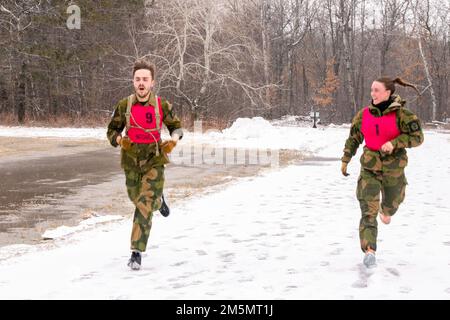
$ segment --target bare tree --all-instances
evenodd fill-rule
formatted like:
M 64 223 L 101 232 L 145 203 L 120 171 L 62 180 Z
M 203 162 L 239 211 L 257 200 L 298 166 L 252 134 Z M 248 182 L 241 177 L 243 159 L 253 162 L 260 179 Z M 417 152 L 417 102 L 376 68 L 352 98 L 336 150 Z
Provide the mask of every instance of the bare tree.
M 0 6 L 0 19 L 1 23 L 9 32 L 9 38 L 10 46 L 7 54 L 9 59 L 10 83 L 15 85 L 13 90 L 15 93 L 13 101 L 12 99 L 13 104 L 16 108 L 15 112 L 17 116 L 19 123 L 23 123 L 25 116 L 26 96 L 27 70 L 28 61 L 29 57 L 25 49 L 26 43 L 23 38 L 25 34 L 32 24 L 33 15 L 40 13 L 42 10 L 41 5 L 41 1 L 37 0 L 31 1 L 4 1 Z
M 391 48 L 392 44 L 396 37 L 398 37 L 397 31 L 399 26 L 404 20 L 404 16 L 408 7 L 408 2 L 404 0 L 381 0 L 381 36 L 377 36 L 380 53 L 380 71 L 379 75 L 385 75 L 387 68 L 387 61 L 389 52 Z
M 350 108 L 355 116 L 357 110 L 356 101 L 355 97 L 354 74 L 353 62 L 351 58 L 352 54 L 352 49 L 350 45 L 350 38 L 352 30 L 351 31 L 350 22 L 352 11 L 355 6 L 355 0 L 339 0 L 339 10 L 337 14 L 339 19 L 339 23 L 342 34 L 344 54 L 344 58 L 346 67 L 346 84 L 348 95 L 348 99 L 350 103 Z
M 450 113 L 449 62 L 450 3 L 437 0 L 220 0 L 139 0 L 126 2 L 77 0 L 82 13 L 81 30 L 69 30 L 66 26 L 68 1 L 2 0 L 0 6 L 0 112 L 11 113 L 19 121 L 69 116 L 77 124 L 110 113 L 113 105 L 131 90 L 130 67 L 137 58 L 147 57 L 157 65 L 157 90 L 175 104 L 187 122 L 200 118 L 227 124 L 238 117 L 257 116 L 276 118 L 287 114 L 306 115 L 312 107 L 320 107 L 322 121 L 349 121 L 356 111 L 370 100 L 370 82 L 382 74 L 398 75 L 418 84 L 423 92 L 422 99 L 406 97 L 424 120 L 436 120 L 448 117 Z
M 188 106 L 196 119 L 205 115 L 217 102 L 221 101 L 220 95 L 234 87 L 238 87 L 250 104 L 250 108 L 263 108 L 266 104 L 262 95 L 271 86 L 266 83 L 261 85 L 256 81 L 247 78 L 240 69 L 244 55 L 261 60 L 256 56 L 258 53 L 245 37 L 234 32 L 232 28 L 221 28 L 225 21 L 228 8 L 224 2 L 213 2 L 202 0 L 172 0 L 164 3 L 164 7 L 155 7 L 147 14 L 160 17 L 157 25 L 153 23 L 147 27 L 144 33 L 148 39 L 160 43 L 167 43 L 172 44 L 153 48 L 145 56 L 150 57 L 158 61 L 162 75 L 160 80 L 161 90 L 172 90 L 180 102 Z M 243 109 L 236 105 L 236 109 Z M 221 87 L 222 91 L 216 89 Z
M 420 6 L 424 2 L 415 0 L 412 4 L 412 9 L 414 17 L 414 25 L 413 32 L 416 36 L 418 47 L 423 64 L 423 66 L 428 83 L 428 88 L 430 92 L 431 99 L 432 105 L 432 115 L 431 117 L 432 121 L 436 121 L 437 115 L 437 108 L 436 97 L 434 91 L 432 78 L 430 72 L 429 65 L 423 46 L 423 37 L 424 23 L 426 27 L 429 20 L 429 9 L 430 11 L 429 0 L 425 1 L 425 6 Z

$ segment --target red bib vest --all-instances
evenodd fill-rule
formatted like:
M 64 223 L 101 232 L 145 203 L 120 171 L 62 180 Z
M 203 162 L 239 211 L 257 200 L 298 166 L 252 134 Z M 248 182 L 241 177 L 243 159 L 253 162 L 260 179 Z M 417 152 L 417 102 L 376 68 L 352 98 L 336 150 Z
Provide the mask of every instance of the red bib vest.
M 379 151 L 384 144 L 398 137 L 401 133 L 398 128 L 397 123 L 396 112 L 391 112 L 387 114 L 380 117 L 376 117 L 372 115 L 368 107 L 366 107 L 363 112 L 362 121 L 361 131 L 364 136 L 367 148 L 373 151 Z
M 150 144 L 157 143 L 161 138 L 161 129 L 163 122 L 163 112 L 161 104 L 161 100 L 158 96 L 157 101 L 158 107 L 150 106 L 143 106 L 139 104 L 136 104 L 131 107 L 130 123 L 130 127 L 127 133 L 130 139 L 133 143 L 142 144 Z M 159 111 L 159 119 L 158 119 L 157 114 L 155 111 L 157 107 Z M 159 120 L 159 124 L 156 122 Z

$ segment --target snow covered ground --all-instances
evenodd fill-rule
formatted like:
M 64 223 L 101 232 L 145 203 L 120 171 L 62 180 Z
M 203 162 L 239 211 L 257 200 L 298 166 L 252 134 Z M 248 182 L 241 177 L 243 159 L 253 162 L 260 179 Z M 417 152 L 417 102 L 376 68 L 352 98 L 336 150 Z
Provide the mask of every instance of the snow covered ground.
M 82 138 L 105 139 L 106 135 L 105 128 L 55 128 L 33 127 L 14 127 L 0 126 L 0 136 L 11 137 L 44 137 L 73 138 L 79 139 Z
M 155 216 L 148 252 L 143 256 L 143 269 L 138 272 L 129 271 L 127 265 L 131 219 L 104 222 L 94 227 L 87 222 L 81 232 L 69 233 L 63 229 L 48 232 L 57 240 L 37 246 L 13 246 L 0 248 L 0 299 L 289 299 L 450 299 L 450 205 L 448 201 L 450 186 L 450 137 L 448 133 L 426 132 L 426 141 L 422 147 L 409 150 L 410 162 L 406 171 L 409 183 L 406 200 L 390 226 L 380 225 L 379 238 L 378 267 L 370 272 L 364 268 L 358 238 L 359 206 L 355 197 L 356 181 L 359 169 L 358 154 L 349 166 L 350 178 L 341 177 L 339 159 L 349 128 L 330 127 L 319 129 L 268 124 L 263 119 L 241 120 L 223 133 L 205 133 L 194 141 L 226 146 L 295 149 L 310 153 L 317 157 L 283 169 L 272 168 L 259 176 L 241 179 L 204 196 L 176 203 L 169 218 Z

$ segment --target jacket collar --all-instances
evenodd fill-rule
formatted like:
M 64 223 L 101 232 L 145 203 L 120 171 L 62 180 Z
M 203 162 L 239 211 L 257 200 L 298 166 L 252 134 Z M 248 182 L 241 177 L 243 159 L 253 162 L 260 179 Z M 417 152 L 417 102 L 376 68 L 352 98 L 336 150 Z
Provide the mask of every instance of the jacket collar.
M 369 107 L 369 110 L 372 114 L 380 116 L 387 114 L 400 109 L 401 108 L 405 106 L 406 102 L 406 101 L 402 99 L 399 95 L 392 95 L 392 99 L 393 101 L 383 113 L 381 114 L 380 110 L 371 103 Z

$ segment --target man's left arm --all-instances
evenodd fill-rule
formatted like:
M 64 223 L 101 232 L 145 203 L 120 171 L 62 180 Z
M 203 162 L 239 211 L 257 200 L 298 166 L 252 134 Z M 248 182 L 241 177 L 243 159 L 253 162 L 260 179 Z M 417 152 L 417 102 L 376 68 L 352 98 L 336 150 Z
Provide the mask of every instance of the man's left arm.
M 164 124 L 166 125 L 172 138 L 175 142 L 182 139 L 184 134 L 182 128 L 181 124 L 181 120 L 178 118 L 174 112 L 172 104 L 165 100 L 162 100 L 162 107 L 164 116 L 163 119 Z

